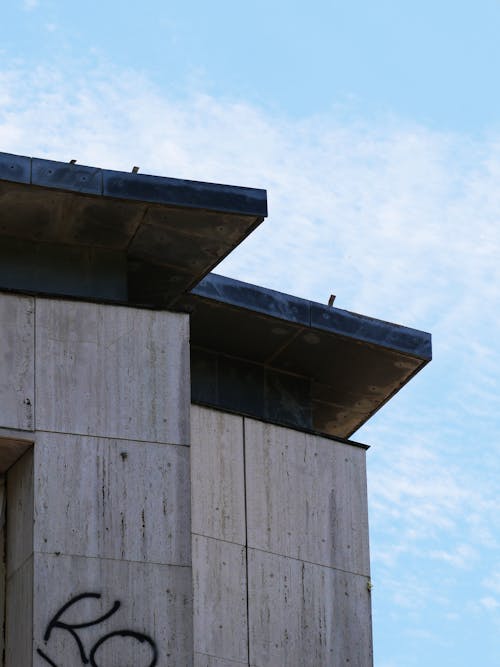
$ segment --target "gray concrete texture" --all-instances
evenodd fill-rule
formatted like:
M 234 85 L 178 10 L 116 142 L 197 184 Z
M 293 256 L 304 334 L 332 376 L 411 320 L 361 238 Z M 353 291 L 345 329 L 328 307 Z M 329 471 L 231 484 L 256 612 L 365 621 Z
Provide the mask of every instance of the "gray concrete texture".
M 193 535 L 193 561 L 196 565 L 193 572 L 193 580 L 196 603 L 194 609 L 195 650 L 208 655 L 222 655 L 226 658 L 246 664 L 248 655 L 248 633 L 246 567 L 246 549 L 240 545 L 201 536 Z
M 247 499 L 248 545 L 269 552 L 369 576 L 369 556 L 365 450 L 358 447 L 333 442 L 327 439 L 246 419 L 245 424 Z
M 33 663 L 33 590 L 34 579 L 33 572 L 33 554 L 27 561 L 6 580 L 6 611 L 5 634 L 5 667 L 31 667 Z
M 0 325 L 1 329 L 0 348 L 0 426 L 24 430 L 32 430 L 34 423 L 33 407 L 34 403 L 34 299 L 10 294 L 0 294 Z
M 76 667 L 82 662 L 74 639 L 69 632 L 55 628 L 47 642 L 42 641 L 47 623 L 66 601 L 83 592 L 99 594 L 100 598 L 86 598 L 76 603 L 60 617 L 65 623 L 76 624 L 96 619 L 110 611 L 116 602 L 120 603 L 119 609 L 104 622 L 79 632 L 87 658 L 98 642 L 111 633 L 119 631 L 133 631 L 149 638 L 157 649 L 159 667 L 185 667 L 192 662 L 192 637 L 191 568 L 132 561 L 47 554 L 36 554 L 34 568 L 34 667 L 45 667 L 45 663 L 36 651 L 40 649 L 55 661 L 57 665 Z M 148 667 L 154 655 L 154 650 L 147 640 L 139 641 L 131 637 L 116 637 L 108 639 L 96 652 L 95 661 L 99 667 L 106 665 Z M 53 583 L 57 582 L 57 596 Z M 64 590 L 65 599 L 60 598 Z
M 189 412 L 190 392 L 189 377 L 188 316 L 178 314 L 66 301 L 36 299 L 36 429 L 41 430 L 174 444 L 189 443 Z
M 6 574 L 6 667 L 28 667 L 135 664 L 139 667 L 232 667 L 321 667 L 370 667 L 372 663 L 365 449 L 207 408 L 190 406 L 188 315 L 0 293 L 0 459 L 7 469 Z
M 370 611 L 370 596 L 367 586 L 367 578 L 347 572 L 265 552 L 249 549 L 248 553 L 250 649 L 250 664 L 259 667 L 267 665 L 285 665 L 289 667 L 317 667 L 321 665 L 336 667 L 342 665 L 364 667 L 371 664 L 372 657 Z
M 191 456 L 193 535 L 194 625 L 195 663 L 198 667 L 222 667 L 245 664 L 255 667 L 309 667 L 330 666 L 370 667 L 372 663 L 371 614 L 365 458 L 366 450 L 354 446 L 198 406 L 191 406 Z M 235 486 L 228 477 L 230 471 L 244 480 Z
M 194 667 L 241 667 L 241 665 L 248 665 L 248 661 L 246 660 L 242 662 L 236 661 L 226 660 L 200 653 L 194 653 Z
M 10 667 L 16 665 L 31 667 L 33 626 L 33 512 L 34 506 L 33 483 L 33 451 L 29 450 L 10 468 L 7 477 L 6 556 L 6 613 L 5 636 L 5 666 Z
M 35 550 L 39 552 L 58 552 L 80 556 L 176 565 L 191 565 L 191 551 L 189 527 L 189 447 L 49 433 L 41 433 L 36 441 L 35 514 Z
M 193 405 L 191 409 L 191 431 L 192 527 L 193 533 L 215 538 L 242 545 L 246 545 L 246 525 L 243 430 L 241 417 L 199 407 Z
M 187 315 L 77 302 L 0 294 L 0 447 L 8 466 L 18 452 L 18 461 L 7 470 L 6 575 L 6 667 L 44 667 L 48 665 L 105 665 L 132 664 L 147 667 L 154 659 L 159 667 L 185 667 L 193 662 L 189 433 L 190 388 L 189 373 L 189 331 Z M 69 632 L 67 626 L 87 625 Z

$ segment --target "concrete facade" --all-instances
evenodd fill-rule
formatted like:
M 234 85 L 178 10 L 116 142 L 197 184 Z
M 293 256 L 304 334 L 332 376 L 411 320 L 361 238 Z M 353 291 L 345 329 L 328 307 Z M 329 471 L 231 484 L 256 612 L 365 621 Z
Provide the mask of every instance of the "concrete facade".
M 371 637 L 365 455 L 363 448 L 189 403 L 188 316 L 95 304 L 0 294 L 0 306 L 21 328 L 22 336 L 13 336 L 2 318 L 0 326 L 5 332 L 2 377 L 9 377 L 22 362 L 16 381 L 3 383 L 0 406 L 6 406 L 0 427 L 0 448 L 19 454 L 6 473 L 5 667 L 41 667 L 45 665 L 120 664 L 225 667 L 231 665 L 341 666 L 370 667 Z
M 188 315 L 96 304 L 0 294 L 0 378 L 0 444 L 13 460 L 18 442 L 18 459 L 7 468 L 5 667 L 31 667 L 123 664 L 185 667 L 192 663 L 192 583 L 190 517 L 189 417 L 190 401 L 188 329 Z
M 372 664 L 371 614 L 365 457 L 363 448 L 199 406 L 191 406 L 191 455 L 193 538 L 194 626 L 195 664 L 201 667 L 235 665 L 305 667 L 321 665 L 367 667 Z

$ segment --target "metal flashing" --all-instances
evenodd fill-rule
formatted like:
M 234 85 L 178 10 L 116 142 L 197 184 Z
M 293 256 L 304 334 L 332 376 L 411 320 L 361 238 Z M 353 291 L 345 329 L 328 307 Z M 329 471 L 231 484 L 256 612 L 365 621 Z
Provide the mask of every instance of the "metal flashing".
M 116 282 L 127 286 L 125 300 L 129 304 L 165 308 L 172 307 L 181 295 L 195 285 L 261 223 L 267 214 L 267 198 L 265 190 L 114 171 L 81 165 L 0 153 L 0 243 L 10 241 L 11 261 L 19 270 L 0 272 L 0 288 L 26 290 L 47 294 L 86 295 L 90 298 L 109 298 L 95 281 L 96 290 L 88 294 L 88 276 L 83 272 L 80 278 L 86 285 L 79 285 L 77 270 L 70 282 L 70 294 L 62 274 L 59 286 L 51 264 L 54 253 L 83 256 L 88 249 L 100 249 L 121 253 L 122 261 L 116 262 Z M 52 275 L 50 281 L 35 280 L 33 270 L 24 275 L 26 247 L 36 244 L 38 276 Z
M 431 360 L 432 352 L 430 334 L 211 273 L 208 273 L 268 216 L 266 190 L 138 174 L 115 171 L 81 165 L 0 153 L 0 289 L 38 294 L 191 312 L 191 360 L 192 400 L 197 403 L 337 439 L 347 439 Z
M 431 335 L 421 331 L 319 303 L 220 275 L 211 272 L 190 292 L 196 296 L 208 298 L 233 306 L 237 306 L 294 323 L 321 330 L 338 335 L 399 350 L 404 353 L 429 361 L 432 357 Z
M 204 209 L 237 214 L 263 217 L 267 217 L 267 199 L 265 190 L 236 186 L 193 181 L 164 177 L 114 171 L 110 170 L 102 170 L 103 195 L 120 199 L 126 199 L 175 206 Z
M 42 159 L 32 158 L 31 175 L 31 184 L 33 185 L 95 195 L 102 195 L 102 171 L 101 169 L 70 163 L 64 163 Z
M 191 312 L 192 388 L 193 401 L 306 430 L 343 438 L 348 438 L 431 360 L 431 334 L 306 300 L 211 273 L 182 300 L 179 305 Z
M 30 184 L 31 179 L 31 158 L 27 157 L 4 153 L 0 153 L 0 179 L 13 182 Z

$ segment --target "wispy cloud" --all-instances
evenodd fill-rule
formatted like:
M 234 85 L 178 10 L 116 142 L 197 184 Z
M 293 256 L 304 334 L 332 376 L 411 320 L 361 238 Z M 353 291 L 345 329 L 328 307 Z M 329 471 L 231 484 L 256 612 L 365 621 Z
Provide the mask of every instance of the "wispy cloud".
M 477 550 L 468 544 L 459 544 L 458 546 L 445 550 L 430 551 L 430 557 L 444 562 L 456 568 L 463 569 L 471 569 L 477 561 L 479 556 Z
M 23 7 L 26 11 L 30 11 L 38 7 L 40 3 L 39 4 L 39 0 L 23 0 Z
M 484 597 L 479 600 L 480 605 L 489 611 L 493 611 L 497 610 L 500 606 L 500 602 L 495 598 L 491 597 L 487 596 L 489 597 Z
M 500 595 L 500 567 L 496 567 L 489 575 L 483 579 L 482 584 L 484 588 L 493 593 Z

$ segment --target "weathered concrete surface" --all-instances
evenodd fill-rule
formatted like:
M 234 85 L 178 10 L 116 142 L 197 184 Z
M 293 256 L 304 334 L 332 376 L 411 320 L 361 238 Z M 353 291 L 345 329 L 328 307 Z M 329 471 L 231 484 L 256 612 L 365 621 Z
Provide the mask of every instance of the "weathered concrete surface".
M 247 608 L 245 496 L 243 418 L 193 405 L 191 409 L 191 454 L 194 612 L 194 632 L 195 664 L 210 667 L 229 667 L 233 665 L 248 664 L 248 631 Z
M 194 605 L 194 625 L 195 651 L 206 654 L 247 664 L 248 651 L 247 620 L 246 553 L 246 549 L 240 545 L 195 535 L 193 539 L 193 584 L 195 592 Z
M 6 624 L 5 628 L 6 642 L 5 667 L 32 667 L 33 611 L 33 556 L 32 556 L 7 579 Z
M 7 518 L 6 523 L 7 531 L 7 578 L 15 573 L 30 557 L 33 553 L 33 530 L 34 508 L 33 481 L 33 450 L 31 449 L 14 464 L 7 474 Z
M 149 664 L 157 654 L 157 667 L 190 666 L 193 660 L 193 632 L 190 511 L 188 316 L 181 314 L 36 298 L 36 339 L 27 347 L 23 336 L 9 338 L 9 356 L 0 354 L 0 372 L 10 369 L 11 357 L 27 359 L 27 368 L 36 368 L 36 399 L 34 421 L 38 429 L 28 435 L 34 446 L 24 453 L 30 443 L 22 442 L 27 422 L 0 420 L 0 438 L 9 444 L 2 459 L 8 469 L 6 652 L 9 667 L 45 667 L 50 663 L 36 651 L 41 650 L 57 665 L 98 664 Z M 76 632 L 81 633 L 83 660 L 74 636 L 58 626 L 44 639 L 50 621 L 59 610 L 68 624 L 87 623 L 112 610 L 106 618 Z M 0 398 L 9 410 L 22 409 L 25 392 L 10 393 L 3 385 Z M 17 308 L 33 301 L 17 297 L 7 305 Z M 0 341 L 7 328 L 0 318 Z M 12 456 L 23 455 L 12 467 Z
M 45 643 L 44 636 L 49 622 L 66 603 L 77 595 L 92 594 L 99 596 L 78 601 L 64 612 L 61 621 L 74 624 L 95 620 L 112 609 L 116 601 L 120 607 L 106 620 L 79 632 L 87 658 L 98 641 L 111 633 L 122 630 L 140 633 L 149 639 L 141 642 L 130 637 L 115 637 L 104 643 L 95 654 L 97 665 L 149 665 L 156 649 L 158 657 L 157 667 L 186 667 L 192 664 L 191 603 L 191 571 L 189 567 L 173 566 L 96 558 L 36 554 L 34 566 L 34 667 L 46 667 L 46 663 L 36 652 L 38 648 L 59 665 L 76 666 L 80 664 L 78 648 L 74 639 L 69 632 L 56 628 Z
M 26 452 L 30 444 L 10 438 L 0 438 L 0 463 L 7 467 L 1 471 L 5 476 L 0 477 L 0 656 L 7 652 L 12 665 L 18 665 L 16 654 L 24 655 L 21 637 L 22 632 L 31 630 L 31 606 L 33 537 L 32 533 L 33 517 L 33 498 L 32 451 Z M 6 629 L 10 637 L 6 647 Z M 7 526 L 9 526 L 9 536 L 7 536 Z
M 35 551 L 168 564 L 190 565 L 190 512 L 189 447 L 48 433 L 38 433 L 35 451 L 35 518 L 36 522 Z
M 250 665 L 257 667 L 267 667 L 271 665 L 291 667 L 309 667 L 350 665 L 348 667 L 368 667 L 372 664 L 370 593 L 367 588 L 368 578 L 297 560 L 249 549 L 249 612 L 250 634 Z
M 41 430 L 185 445 L 189 441 L 189 406 L 190 398 L 188 332 L 188 315 L 78 302 L 37 299 L 36 310 L 36 387 L 37 391 L 36 428 Z
M 262 667 L 372 667 L 372 660 L 365 452 L 362 448 L 206 408 L 192 406 L 192 461 L 194 624 L 195 666 L 200 667 L 232 667 L 243 664 Z
M 46 645 L 43 640 L 47 625 L 56 612 L 75 596 L 89 593 L 102 597 L 85 599 L 64 614 L 64 622 L 79 623 L 97 618 L 111 608 L 117 598 L 122 606 L 109 620 L 83 632 L 88 652 L 103 637 L 120 629 L 145 634 L 149 639 L 140 641 L 133 637 L 112 637 L 97 648 L 99 664 L 130 664 L 148 664 L 155 650 L 158 654 L 158 666 L 189 665 L 192 660 L 192 595 L 189 528 L 189 447 L 139 443 L 40 432 L 33 448 L 12 467 L 8 474 L 7 623 L 6 628 L 8 667 L 31 666 L 44 666 L 48 663 L 35 651 L 39 648 L 57 664 L 78 665 L 75 640 L 68 634 L 56 629 Z M 89 558 L 64 555 L 80 548 Z M 155 558 L 182 563 L 176 566 L 153 562 Z M 125 547 L 116 532 L 124 530 Z M 102 538 L 102 544 L 97 541 L 92 529 Z
M 192 532 L 244 545 L 246 541 L 245 508 L 244 456 L 243 445 L 243 418 L 241 417 L 193 405 L 191 409 L 191 467 L 192 489 Z
M 21 643 L 36 659 L 26 667 L 47 667 L 37 649 L 44 651 L 57 664 L 78 665 L 78 646 L 73 636 L 59 627 L 44 641 L 47 624 L 67 602 L 64 621 L 75 624 L 91 621 L 121 603 L 108 618 L 80 631 L 87 659 L 93 649 L 97 664 L 149 663 L 158 651 L 158 667 L 191 666 L 195 649 L 197 666 L 224 667 L 245 664 L 260 667 L 328 666 L 370 667 L 372 663 L 368 547 L 364 450 L 353 446 L 205 408 L 191 409 L 193 445 L 189 446 L 189 384 L 187 316 L 82 303 L 36 299 L 36 360 L 36 403 L 34 447 L 11 469 L 7 558 L 9 596 L 7 627 L 10 656 Z M 34 629 L 13 608 L 33 609 Z M 193 530 L 194 638 L 190 540 Z M 189 497 L 193 501 L 193 519 L 190 523 Z
M 248 661 L 241 662 L 221 659 L 219 658 L 199 653 L 195 653 L 194 660 L 194 667 L 241 667 L 241 665 L 249 665 Z
M 0 427 L 4 427 L 25 430 L 33 430 L 34 419 L 34 299 L 29 297 L 0 293 Z
M 365 575 L 369 575 L 369 557 L 365 451 L 357 447 L 245 418 L 248 546 L 271 552 Z

